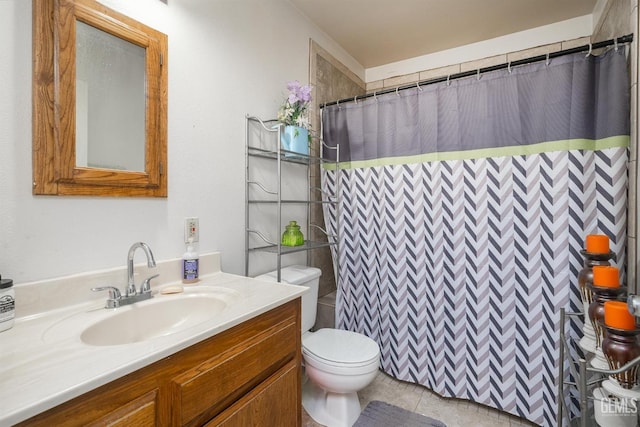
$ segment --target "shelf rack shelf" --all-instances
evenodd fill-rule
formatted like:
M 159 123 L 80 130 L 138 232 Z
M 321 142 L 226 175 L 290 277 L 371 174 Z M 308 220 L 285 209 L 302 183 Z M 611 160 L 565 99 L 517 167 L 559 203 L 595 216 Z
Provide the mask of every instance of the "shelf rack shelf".
M 320 138 L 312 137 L 312 144 L 318 144 L 318 155 L 306 155 L 282 149 L 280 142 L 284 126 L 275 120 L 263 120 L 254 116 L 246 115 L 246 171 L 245 188 L 246 192 L 245 221 L 245 275 L 250 275 L 251 254 L 262 252 L 276 255 L 277 280 L 281 281 L 282 257 L 289 254 L 307 252 L 307 264 L 310 260 L 309 251 L 335 246 L 335 252 L 339 251 L 339 238 L 337 234 L 331 234 L 319 225 L 311 222 L 310 210 L 312 206 L 335 205 L 336 212 L 340 209 L 337 195 L 339 191 L 339 181 L 336 187 L 336 194 L 327 194 L 321 189 L 310 185 L 312 168 L 321 167 L 326 163 L 331 163 L 337 170 L 339 166 L 339 147 L 329 147 Z M 305 240 L 303 245 L 292 247 L 280 245 L 280 234 L 283 230 L 282 225 L 283 212 L 295 206 L 302 206 L 306 211 L 307 225 L 306 230 L 309 235 L 312 229 L 319 230 L 324 239 L 318 241 Z M 283 198 L 283 173 L 287 167 L 306 168 L 306 198 Z M 250 206 L 263 206 L 276 208 L 276 222 L 268 231 L 257 228 L 255 214 Z M 271 187 L 255 177 L 257 168 L 256 159 L 261 159 L 271 165 L 265 167 L 276 174 L 275 184 L 271 182 Z M 335 160 L 328 160 L 327 150 L 334 151 Z M 339 276 L 337 263 L 333 263 L 337 278 Z M 251 235 L 258 237 L 252 240 Z M 262 244 L 254 243 L 261 240 Z M 311 197 L 317 192 L 317 197 Z
M 570 354 L 569 347 L 574 341 L 565 334 L 565 323 L 568 317 L 582 317 L 589 321 L 582 312 L 566 312 L 564 308 L 560 308 L 560 342 L 559 349 L 557 411 L 556 421 L 558 427 L 562 427 L 565 420 L 570 427 L 590 427 L 599 425 L 595 422 L 593 413 L 588 402 L 593 401 L 592 392 L 594 388 L 611 375 L 623 372 L 640 363 L 640 356 L 634 359 L 618 369 L 614 370 L 605 370 L 592 367 L 589 363 L 591 359 L 581 357 L 576 360 Z M 580 417 L 571 419 L 565 400 L 565 386 L 571 386 L 577 389 L 580 411 Z M 564 380 L 564 369 L 567 356 L 572 377 L 578 379 L 574 382 Z

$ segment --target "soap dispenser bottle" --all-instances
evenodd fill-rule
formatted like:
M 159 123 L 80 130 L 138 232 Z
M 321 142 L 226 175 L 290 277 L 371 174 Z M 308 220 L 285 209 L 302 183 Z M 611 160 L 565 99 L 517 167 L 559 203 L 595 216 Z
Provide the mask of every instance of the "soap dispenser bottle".
M 0 274 L 0 332 L 10 329 L 14 325 L 15 311 L 15 293 L 13 287 L 13 280 L 9 279 L 3 279 Z
M 183 275 L 182 282 L 186 284 L 190 283 L 194 283 L 198 281 L 199 273 L 199 255 L 195 250 L 193 246 L 193 241 L 190 237 L 187 245 L 186 250 L 183 256 L 182 264 L 183 268 Z

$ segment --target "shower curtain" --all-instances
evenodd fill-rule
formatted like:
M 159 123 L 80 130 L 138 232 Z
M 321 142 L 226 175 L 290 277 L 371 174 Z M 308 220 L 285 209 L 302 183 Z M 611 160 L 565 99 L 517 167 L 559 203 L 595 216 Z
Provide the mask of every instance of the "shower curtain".
M 598 57 L 577 54 L 448 82 L 426 85 L 323 108 L 323 138 L 330 147 L 339 144 L 339 167 L 322 169 L 323 187 L 331 195 L 340 179 L 339 208 L 324 204 L 327 229 L 340 235 L 339 251 L 334 250 L 339 272 L 336 312 L 337 327 L 362 333 L 377 341 L 381 349 L 381 369 L 399 379 L 421 384 L 444 396 L 469 399 L 548 426 L 555 425 L 559 318 L 559 309 L 582 310 L 576 279 L 584 261 L 580 253 L 587 233 L 607 233 L 624 276 L 629 128 L 629 87 L 624 49 L 612 50 Z M 581 321 L 567 325 L 574 338 L 581 336 Z

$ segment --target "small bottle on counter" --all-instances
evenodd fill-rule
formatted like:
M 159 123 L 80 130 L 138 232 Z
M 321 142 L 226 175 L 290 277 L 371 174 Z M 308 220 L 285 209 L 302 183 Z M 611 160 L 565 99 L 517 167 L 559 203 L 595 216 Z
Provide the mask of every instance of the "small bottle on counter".
M 0 332 L 10 329 L 14 325 L 15 311 L 15 293 L 13 287 L 13 281 L 10 279 L 2 279 L 0 274 Z
M 182 262 L 183 268 L 183 275 L 182 282 L 186 284 L 190 283 L 194 283 L 198 281 L 199 273 L 199 257 L 198 253 L 194 250 L 192 238 L 189 238 L 189 241 L 187 245 L 186 252 L 184 253 Z

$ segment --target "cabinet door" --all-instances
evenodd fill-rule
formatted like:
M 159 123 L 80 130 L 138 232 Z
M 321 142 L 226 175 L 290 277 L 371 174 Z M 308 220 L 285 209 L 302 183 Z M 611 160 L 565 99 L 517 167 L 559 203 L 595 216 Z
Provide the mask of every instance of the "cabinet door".
M 298 388 L 300 371 L 295 363 L 291 362 L 273 375 L 264 382 L 217 417 L 204 426 L 209 427 L 217 426 L 224 427 L 242 426 L 247 427 L 301 426 L 301 407 L 298 395 Z

